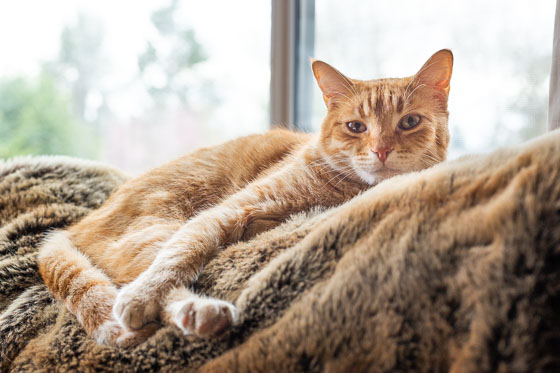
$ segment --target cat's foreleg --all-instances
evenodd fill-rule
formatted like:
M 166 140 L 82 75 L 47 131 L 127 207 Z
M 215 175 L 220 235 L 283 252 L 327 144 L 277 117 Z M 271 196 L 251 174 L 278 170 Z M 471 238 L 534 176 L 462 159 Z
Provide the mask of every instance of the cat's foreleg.
M 231 237 L 230 232 L 235 232 L 235 224 L 240 215 L 239 211 L 222 207 L 211 209 L 194 218 L 177 231 L 158 253 L 151 265 L 133 281 L 122 288 L 118 293 L 113 310 L 114 317 L 129 330 L 138 330 L 148 323 L 158 319 L 162 311 L 162 304 L 170 291 L 175 288 L 190 284 L 195 281 L 200 270 Z
M 112 316 L 112 307 L 117 294 L 117 288 L 105 274 L 91 263 L 89 259 L 76 248 L 65 231 L 58 231 L 50 234 L 40 247 L 38 259 L 39 271 L 45 283 L 54 296 L 65 304 L 66 308 L 75 316 L 88 334 L 98 342 L 103 344 L 127 346 L 136 344 L 141 342 L 154 332 L 155 328 L 150 326 L 135 332 L 126 331 Z
M 205 211 L 182 226 L 166 243 L 147 270 L 119 291 L 113 310 L 115 318 L 125 327 L 132 330 L 141 329 L 145 324 L 157 319 L 162 311 L 162 303 L 169 292 L 174 288 L 188 285 L 194 282 L 203 266 L 214 257 L 220 248 L 243 238 L 251 225 L 256 226 L 254 230 L 249 229 L 249 235 L 254 234 L 262 229 L 263 223 L 268 228 L 278 224 L 289 214 L 300 211 L 307 206 L 308 199 L 299 194 L 291 196 L 287 194 L 280 198 L 275 194 L 280 184 L 286 188 L 286 177 L 281 173 L 265 182 L 253 184 L 231 197 L 220 205 Z

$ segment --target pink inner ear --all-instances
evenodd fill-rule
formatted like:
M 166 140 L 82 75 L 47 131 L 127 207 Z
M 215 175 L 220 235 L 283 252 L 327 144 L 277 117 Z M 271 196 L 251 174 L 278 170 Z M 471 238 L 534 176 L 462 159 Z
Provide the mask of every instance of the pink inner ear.
M 344 94 L 348 89 L 343 79 L 339 76 L 330 76 L 336 73 L 329 72 L 323 77 L 319 77 L 318 82 L 325 96 L 329 98 L 332 98 L 338 95 Z
M 453 60 L 451 52 L 447 50 L 442 50 L 433 55 L 425 64 L 419 72 L 418 74 L 421 82 L 427 85 L 447 92 L 449 89 L 449 85 L 451 77 Z
M 420 73 L 420 79 L 423 83 L 433 87 L 443 89 L 449 86 L 450 78 L 450 74 L 449 69 L 445 66 L 439 66 L 435 65 L 427 68 L 427 70 Z M 436 65 L 439 61 L 435 63 Z
M 326 77 L 324 75 L 323 77 L 319 76 L 320 77 L 317 77 L 318 84 L 322 91 L 324 96 L 330 98 L 334 96 L 335 95 L 333 87 L 333 82 Z
M 350 80 L 340 73 L 340 72 L 329 65 L 321 61 L 314 61 L 312 66 L 314 75 L 323 94 L 324 99 L 328 105 L 328 101 L 338 96 L 343 96 L 348 94 L 349 88 Z
M 448 75 L 445 76 L 440 78 L 440 80 L 436 82 L 435 86 L 440 89 L 445 89 L 449 87 L 450 80 Z

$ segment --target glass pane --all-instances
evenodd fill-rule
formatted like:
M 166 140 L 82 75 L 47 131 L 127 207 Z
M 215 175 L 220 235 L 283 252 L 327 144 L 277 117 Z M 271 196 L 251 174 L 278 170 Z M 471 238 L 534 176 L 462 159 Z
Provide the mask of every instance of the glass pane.
M 550 70 L 555 2 L 523 0 L 513 2 L 505 0 L 494 1 L 476 0 L 466 2 L 451 2 L 444 0 L 417 2 L 399 0 L 391 1 L 324 0 L 316 2 L 316 34 L 315 57 L 330 63 L 352 78 L 365 79 L 388 77 L 401 77 L 413 75 L 434 52 L 444 48 L 452 49 L 455 59 L 449 102 L 451 143 L 449 156 L 453 158 L 460 154 L 487 151 L 502 145 L 516 143 L 543 133 L 546 129 L 548 97 L 548 85 Z M 325 111 L 320 92 L 316 88 L 314 98 L 314 126 L 318 128 Z
M 135 174 L 199 147 L 217 143 L 245 134 L 265 131 L 268 127 L 270 36 L 270 2 L 260 0 L 223 1 L 217 0 L 118 1 L 54 0 L 46 2 L 21 0 L 0 3 L 0 43 L 4 51 L 0 60 L 0 159 L 25 154 L 65 154 L 102 160 Z

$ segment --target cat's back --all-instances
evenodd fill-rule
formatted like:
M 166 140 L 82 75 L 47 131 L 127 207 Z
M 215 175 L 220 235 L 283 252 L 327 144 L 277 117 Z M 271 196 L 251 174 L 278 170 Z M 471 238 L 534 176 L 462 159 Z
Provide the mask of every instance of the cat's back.
M 312 135 L 285 130 L 272 130 L 263 134 L 251 135 L 235 139 L 219 145 L 199 149 L 180 158 L 156 168 L 128 181 L 117 189 L 102 206 L 72 228 L 71 231 L 82 233 L 73 236 L 79 242 L 81 237 L 92 236 L 93 232 L 85 233 L 94 229 L 112 236 L 122 234 L 133 220 L 148 216 L 174 220 L 186 220 L 199 211 L 215 204 L 243 187 L 263 173 L 276 165 L 288 155 L 308 142 Z
M 185 212 L 189 216 L 192 212 L 189 208 L 197 210 L 216 203 L 225 197 L 237 191 L 266 171 L 277 164 L 288 155 L 309 141 L 311 135 L 285 130 L 272 130 L 267 133 L 247 136 L 238 138 L 219 145 L 200 149 L 153 170 L 147 173 L 131 183 L 130 188 L 139 188 L 149 194 L 152 189 L 166 190 L 174 197 L 186 197 L 189 206 Z

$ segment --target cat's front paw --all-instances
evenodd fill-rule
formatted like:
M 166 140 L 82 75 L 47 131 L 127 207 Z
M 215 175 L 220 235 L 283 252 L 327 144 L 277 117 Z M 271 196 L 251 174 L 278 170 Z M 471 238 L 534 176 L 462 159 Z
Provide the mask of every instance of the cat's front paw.
M 143 342 L 157 331 L 159 326 L 154 323 L 148 324 L 139 330 L 131 331 L 126 329 L 115 320 L 110 319 L 106 321 L 95 330 L 92 336 L 98 343 L 113 346 L 123 347 L 125 348 L 137 345 Z
M 185 334 L 190 335 L 190 334 L 205 337 L 213 336 L 219 334 L 231 326 L 236 321 L 236 311 L 234 306 L 228 302 L 216 299 L 210 298 L 193 297 L 185 300 L 174 302 L 170 307 L 172 314 L 172 319 L 176 326 L 180 328 Z
M 146 325 L 157 320 L 160 312 L 160 305 L 158 299 L 148 292 L 139 290 L 131 283 L 121 289 L 117 295 L 113 308 L 113 314 L 115 318 L 121 325 L 130 330 L 137 330 L 141 329 Z

